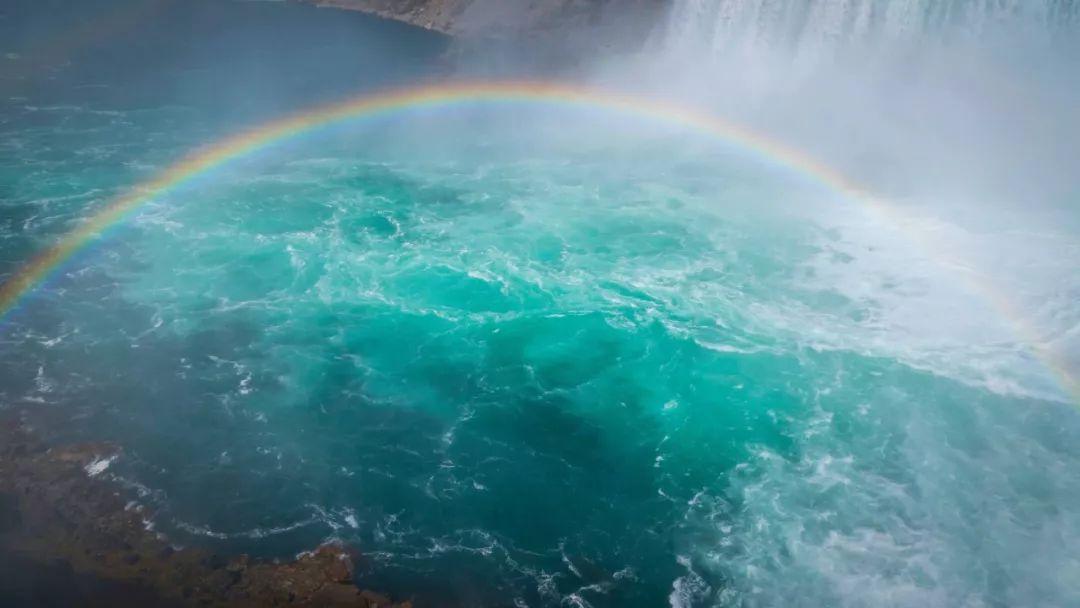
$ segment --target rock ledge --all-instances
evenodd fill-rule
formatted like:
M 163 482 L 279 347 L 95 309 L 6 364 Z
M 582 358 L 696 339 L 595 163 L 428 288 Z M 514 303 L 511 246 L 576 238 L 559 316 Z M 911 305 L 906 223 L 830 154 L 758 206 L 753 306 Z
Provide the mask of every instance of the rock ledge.
M 302 606 L 378 608 L 411 608 L 411 602 L 396 603 L 379 594 L 359 589 L 353 582 L 353 552 L 340 544 L 325 544 L 286 563 L 252 559 L 245 555 L 225 557 L 196 548 L 175 549 L 163 536 L 152 531 L 147 513 L 135 503 L 129 501 L 120 487 L 103 474 L 114 460 L 123 456 L 117 445 L 102 443 L 47 447 L 20 423 L 10 419 L 0 423 L 0 554 L 15 564 L 49 564 L 49 568 L 96 580 L 94 590 L 106 587 L 119 599 L 152 598 L 155 605 L 182 606 Z M 78 601 L 99 605 L 115 605 L 110 598 L 80 596 Z M 21 566 L 7 566 L 18 575 Z

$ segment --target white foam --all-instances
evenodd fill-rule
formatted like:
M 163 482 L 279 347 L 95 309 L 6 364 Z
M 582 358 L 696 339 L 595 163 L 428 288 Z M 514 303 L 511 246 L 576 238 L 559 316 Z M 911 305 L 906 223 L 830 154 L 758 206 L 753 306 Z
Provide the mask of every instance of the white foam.
M 117 455 L 109 455 L 111 456 L 97 458 L 85 466 L 84 469 L 90 477 L 95 477 L 105 472 L 117 458 Z
M 683 555 L 678 555 L 677 561 L 688 573 L 674 580 L 672 584 L 672 590 L 668 598 L 670 608 L 691 608 L 705 599 L 711 593 L 711 587 L 692 569 L 690 557 Z

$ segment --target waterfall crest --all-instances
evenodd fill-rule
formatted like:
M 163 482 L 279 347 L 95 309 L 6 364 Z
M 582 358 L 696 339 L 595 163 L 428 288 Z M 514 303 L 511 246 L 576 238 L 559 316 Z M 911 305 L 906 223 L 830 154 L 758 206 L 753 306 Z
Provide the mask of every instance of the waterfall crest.
M 671 44 L 719 54 L 766 49 L 791 51 L 800 56 L 819 56 L 860 45 L 876 46 L 933 41 L 975 40 L 996 32 L 1053 38 L 1075 31 L 1080 24 L 1080 3 L 1073 0 L 675 0 L 665 34 Z

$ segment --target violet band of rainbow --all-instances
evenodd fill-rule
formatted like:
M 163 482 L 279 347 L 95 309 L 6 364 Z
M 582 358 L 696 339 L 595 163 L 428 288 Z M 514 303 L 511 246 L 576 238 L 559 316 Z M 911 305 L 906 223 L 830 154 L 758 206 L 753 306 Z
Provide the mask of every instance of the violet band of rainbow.
M 9 314 L 29 293 L 107 228 L 121 222 L 140 206 L 228 162 L 298 136 L 340 122 L 426 108 L 471 103 L 522 102 L 599 108 L 639 115 L 680 125 L 740 146 L 804 175 L 895 226 L 927 255 L 942 257 L 921 234 L 906 228 L 902 210 L 874 196 L 846 176 L 809 155 L 766 136 L 710 114 L 670 102 L 582 86 L 545 82 L 517 81 L 486 81 L 430 85 L 361 96 L 347 101 L 322 106 L 256 127 L 195 151 L 150 180 L 113 201 L 26 264 L 0 287 L 0 319 Z M 1080 384 L 1066 360 L 1044 343 L 1037 329 L 1004 293 L 984 275 L 970 270 L 956 271 L 969 290 L 988 302 L 1006 320 L 1021 342 L 1050 371 L 1073 405 L 1080 406 Z M 952 268 L 971 268 L 946 259 Z

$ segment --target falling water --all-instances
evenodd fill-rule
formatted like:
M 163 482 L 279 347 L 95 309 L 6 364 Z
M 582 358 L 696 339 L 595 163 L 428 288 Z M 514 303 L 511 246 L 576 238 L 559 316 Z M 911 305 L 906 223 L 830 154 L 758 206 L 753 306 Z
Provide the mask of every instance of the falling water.
M 1069 0 L 676 0 L 656 36 L 673 58 L 656 77 L 636 63 L 626 81 L 716 114 L 737 106 L 756 140 L 782 142 L 888 200 L 885 216 L 744 144 L 612 108 L 548 103 L 425 105 L 307 133 L 237 159 L 146 202 L 34 290 L 0 326 L 0 409 L 39 414 L 57 441 L 114 441 L 125 452 L 102 476 L 124 485 L 172 542 L 222 552 L 285 558 L 334 538 L 363 551 L 362 584 L 426 606 L 919 607 L 1080 606 L 1080 413 L 1049 367 L 1080 369 L 1080 240 L 1076 56 L 1058 52 L 1049 77 L 981 72 L 942 48 L 1006 35 L 1057 44 L 1080 25 L 1080 2 Z M 428 80 L 445 62 L 443 39 L 385 22 L 291 3 L 187 1 L 83 48 L 39 1 L 22 1 L 52 37 L 41 43 L 15 13 L 1 20 L 0 127 L 0 284 L 23 270 L 36 253 L 191 153 L 249 127 L 366 91 Z M 860 72 L 829 58 L 866 55 Z M 777 78 L 748 89 L 768 67 Z
M 786 50 L 805 56 L 819 57 L 858 44 L 872 43 L 876 47 L 928 39 L 972 39 L 1003 28 L 1047 35 L 1074 27 L 1080 18 L 1080 5 L 1070 0 L 676 0 L 671 13 L 668 34 L 671 40 L 709 50 L 714 54 Z

